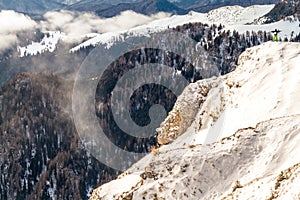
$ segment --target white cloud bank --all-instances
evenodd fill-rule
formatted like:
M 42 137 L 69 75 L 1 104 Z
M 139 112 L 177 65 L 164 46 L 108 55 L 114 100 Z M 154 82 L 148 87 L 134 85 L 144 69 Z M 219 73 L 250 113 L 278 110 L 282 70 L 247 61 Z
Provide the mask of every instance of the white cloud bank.
M 154 20 L 164 18 L 170 15 L 166 13 L 159 13 L 154 15 L 148 16 L 130 11 L 123 11 L 120 15 L 110 18 L 102 18 L 92 13 L 71 11 L 61 10 L 63 11 L 52 11 L 45 13 L 42 21 L 35 21 L 28 16 L 14 11 L 4 10 L 0 12 L 0 53 L 9 48 L 17 44 L 18 40 L 17 34 L 23 31 L 39 28 L 43 31 L 60 31 L 65 33 L 67 37 L 65 41 L 75 42 L 76 40 L 80 40 L 89 33 L 104 33 L 124 30 L 147 23 Z
M 18 41 L 17 34 L 18 33 L 22 31 L 33 29 L 38 24 L 29 17 L 23 14 L 18 13 L 14 11 L 6 10 L 2 10 L 4 11 L 0 11 L 0 52 L 12 46 Z
M 44 16 L 45 20 L 40 23 L 42 30 L 59 30 L 65 33 L 70 37 L 79 37 L 89 33 L 102 33 L 118 31 L 124 30 L 140 25 L 147 23 L 154 20 L 164 18 L 170 15 L 166 13 L 159 13 L 154 15 L 148 16 L 130 11 L 125 11 L 114 17 L 110 18 L 102 18 L 92 13 L 83 13 L 71 11 L 61 10 L 63 11 L 55 11 L 47 12 Z

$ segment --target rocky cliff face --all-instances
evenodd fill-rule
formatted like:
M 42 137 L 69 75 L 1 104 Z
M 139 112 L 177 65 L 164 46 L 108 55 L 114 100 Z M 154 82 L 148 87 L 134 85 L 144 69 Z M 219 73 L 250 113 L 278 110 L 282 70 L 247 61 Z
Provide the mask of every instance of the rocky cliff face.
M 299 100 L 300 83 L 298 78 L 300 74 L 297 64 L 300 60 L 299 44 L 269 42 L 260 46 L 248 49 L 241 55 L 237 69 L 233 72 L 222 77 L 199 81 L 188 86 L 175 104 L 174 108 L 158 130 L 158 139 L 162 146 L 138 162 L 115 180 L 94 190 L 91 199 L 234 199 L 299 199 L 300 195 L 297 186 L 300 180 L 299 171 L 300 158 L 298 154 L 299 150 L 300 132 L 299 124 L 300 120 L 300 107 Z

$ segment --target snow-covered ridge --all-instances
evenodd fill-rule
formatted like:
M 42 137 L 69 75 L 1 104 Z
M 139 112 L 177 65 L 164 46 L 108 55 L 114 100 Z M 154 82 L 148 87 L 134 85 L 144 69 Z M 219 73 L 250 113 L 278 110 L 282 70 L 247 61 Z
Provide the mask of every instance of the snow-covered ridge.
M 199 81 L 189 85 L 178 99 L 169 117 L 161 124 L 159 135 L 168 144 L 160 147 L 142 159 L 129 169 L 117 179 L 98 188 L 94 191 L 91 199 L 206 199 L 267 199 L 273 197 L 280 199 L 299 199 L 300 195 L 299 188 L 300 177 L 299 168 L 300 158 L 299 154 L 300 148 L 300 101 L 300 69 L 297 65 L 300 61 L 300 43 L 279 43 L 269 42 L 256 47 L 248 49 L 241 55 L 237 69 L 233 72 L 222 77 Z M 216 140 L 206 146 L 202 143 L 207 143 L 207 134 Z M 184 116 L 190 114 L 188 122 L 180 123 Z M 190 112 L 196 108 L 196 112 Z
M 231 30 L 235 30 L 239 32 L 240 33 L 246 33 L 248 30 L 251 34 L 251 31 L 255 31 L 256 32 L 260 31 L 264 31 L 268 32 L 278 29 L 282 31 L 278 35 L 283 41 L 285 38 L 289 40 L 290 38 L 294 37 L 300 33 L 300 29 L 299 26 L 300 22 L 298 19 L 294 19 L 292 20 L 280 20 L 280 21 L 268 24 L 258 25 L 252 25 L 254 24 L 248 25 L 229 25 L 225 27 L 226 29 Z M 288 17 L 288 18 L 292 19 L 293 18 L 292 16 Z
M 225 25 L 225 30 L 235 30 L 241 33 L 245 33 L 247 31 L 265 31 L 269 32 L 275 29 L 279 29 L 283 31 L 279 35 L 282 39 L 287 38 L 289 39 L 292 35 L 295 36 L 300 33 L 299 25 L 299 21 L 295 20 L 291 22 L 282 20 L 271 24 L 261 25 L 249 25 L 257 19 L 263 16 L 271 10 L 275 5 L 255 5 L 245 8 L 238 6 L 229 6 L 220 8 L 213 10 L 208 13 L 199 13 L 191 11 L 191 12 L 185 15 L 176 15 L 160 19 L 154 20 L 148 23 L 126 30 L 114 32 L 109 32 L 101 34 L 99 33 L 92 33 L 80 36 L 80 38 L 74 38 L 58 31 L 50 31 L 49 33 L 51 37 L 46 37 L 39 41 L 33 42 L 29 45 L 24 47 L 18 47 L 19 51 L 21 57 L 25 55 L 35 55 L 47 51 L 53 52 L 56 48 L 57 43 L 61 40 L 66 41 L 78 41 L 83 38 L 89 38 L 85 42 L 78 44 L 75 43 L 74 47 L 69 52 L 74 52 L 86 47 L 91 46 L 103 45 L 107 48 L 109 48 L 119 41 L 123 41 L 127 38 L 131 37 L 146 36 L 150 36 L 150 34 L 163 31 L 169 28 L 172 28 L 189 23 L 193 23 L 198 22 L 210 24 L 221 24 Z
M 129 29 L 129 30 L 110 33 L 100 34 L 93 38 L 82 43 L 71 49 L 72 52 L 84 47 L 91 46 L 95 46 L 101 44 L 106 45 L 107 48 L 110 48 L 115 42 L 119 41 L 123 41 L 127 37 L 142 36 L 149 36 L 149 34 L 163 31 L 169 28 L 172 28 L 189 23 L 194 23 L 198 22 L 210 24 L 222 24 L 226 26 L 229 25 L 242 25 L 248 23 L 250 23 L 269 12 L 275 5 L 255 5 L 248 7 L 244 8 L 239 6 L 229 6 L 213 10 L 208 13 L 198 13 L 192 11 L 185 15 L 176 15 L 153 21 L 146 24 Z
M 235 25 L 240 24 L 238 25 L 244 24 L 251 23 L 260 16 L 262 16 L 266 14 L 274 8 L 274 5 L 253 5 L 255 6 L 244 7 L 246 8 L 239 6 L 227 6 L 216 9 L 209 12 L 208 13 L 206 17 L 207 18 L 209 22 L 221 23 L 225 25 Z
M 244 8 L 239 6 L 229 6 L 220 8 L 213 10 L 208 13 L 199 13 L 191 11 L 191 12 L 185 15 L 176 15 L 155 20 L 145 24 L 126 30 L 114 32 L 107 32 L 102 34 L 98 33 L 92 33 L 85 35 L 81 35 L 80 38 L 74 38 L 58 31 L 49 32 L 53 37 L 48 38 L 46 37 L 40 41 L 33 42 L 29 45 L 24 47 L 18 47 L 19 51 L 21 57 L 25 55 L 35 55 L 47 51 L 54 51 L 59 40 L 68 41 L 73 41 L 75 46 L 69 50 L 74 53 L 82 48 L 92 46 L 102 45 L 109 48 L 119 41 L 123 41 L 127 38 L 131 37 L 146 36 L 150 36 L 150 34 L 163 31 L 169 28 L 172 28 L 189 23 L 202 22 L 200 23 L 215 24 L 221 24 L 225 25 L 225 30 L 235 30 L 240 33 L 244 33 L 254 31 L 264 31 L 269 32 L 275 29 L 280 29 L 279 37 L 282 39 L 286 38 L 289 39 L 292 35 L 295 36 L 300 33 L 299 25 L 299 21 L 297 20 L 292 21 L 284 20 L 270 24 L 262 25 L 250 25 L 250 24 L 264 15 L 274 8 L 274 5 L 256 5 Z M 79 41 L 84 38 L 88 39 L 82 43 L 78 44 L 75 41 Z

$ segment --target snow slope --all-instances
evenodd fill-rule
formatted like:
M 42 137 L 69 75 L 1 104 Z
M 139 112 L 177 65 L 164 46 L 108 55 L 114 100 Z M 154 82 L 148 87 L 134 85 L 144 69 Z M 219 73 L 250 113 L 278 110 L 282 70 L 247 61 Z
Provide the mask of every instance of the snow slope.
M 239 6 L 227 6 L 216 9 L 211 11 L 206 14 L 207 22 L 217 23 L 221 23 L 225 25 L 229 25 L 244 24 L 251 23 L 260 16 L 263 16 L 274 8 L 274 5 L 252 5 L 254 6 L 244 7 L 246 8 Z
M 243 25 L 239 24 L 235 25 L 229 25 L 225 27 L 226 29 L 234 31 L 233 30 L 239 31 L 237 32 L 241 33 L 245 33 L 248 31 L 253 31 L 257 32 L 260 31 L 264 31 L 268 32 L 278 29 L 282 31 L 278 35 L 283 41 L 286 37 L 288 40 L 293 36 L 294 37 L 298 34 L 300 33 L 300 26 L 299 28 L 300 21 L 297 19 L 293 19 L 292 21 L 286 20 L 280 20 L 280 21 L 268 24 L 258 25 Z
M 240 56 L 238 68 L 233 72 L 221 77 L 202 80 L 188 86 L 178 99 L 173 109 L 158 130 L 159 142 L 163 145 L 139 161 L 117 179 L 94 190 L 91 199 L 233 199 L 300 199 L 299 187 L 300 179 L 300 145 L 300 101 L 300 69 L 297 65 L 300 61 L 300 43 L 276 43 L 268 42 L 256 47 L 248 49 Z M 130 179 L 130 184 L 124 184 Z

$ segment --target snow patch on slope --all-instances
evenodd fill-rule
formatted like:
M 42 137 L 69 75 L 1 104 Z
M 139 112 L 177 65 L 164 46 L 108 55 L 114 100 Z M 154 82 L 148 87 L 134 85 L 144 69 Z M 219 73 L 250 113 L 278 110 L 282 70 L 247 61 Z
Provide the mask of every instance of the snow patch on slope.
M 229 25 L 244 24 L 251 23 L 260 16 L 264 16 L 266 14 L 274 8 L 274 5 L 254 5 L 245 8 L 240 6 L 227 6 L 223 7 L 210 11 L 207 15 L 208 22 L 209 21 L 215 23 L 221 23 L 225 25 Z
M 39 52 L 40 54 L 46 51 L 53 52 L 56 48 L 56 46 L 58 42 L 66 37 L 65 34 L 58 31 L 48 31 L 47 33 L 46 31 L 44 38 L 39 42 L 32 42 L 30 45 L 22 47 L 18 47 L 18 50 L 20 54 L 20 57 L 23 57 L 27 55 L 37 55 Z

